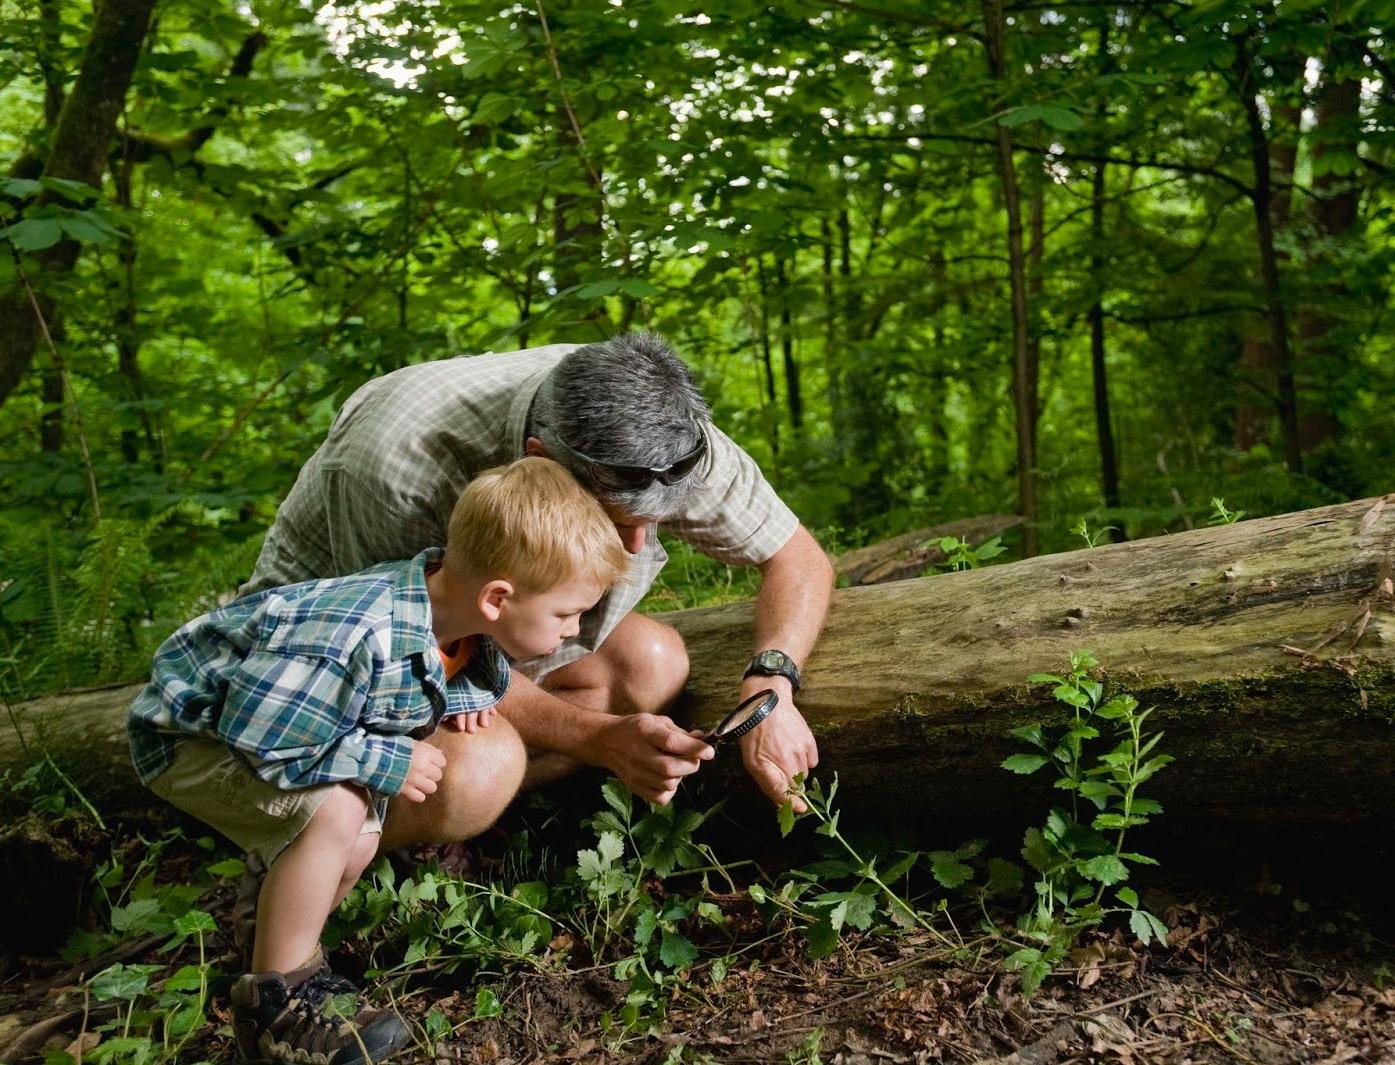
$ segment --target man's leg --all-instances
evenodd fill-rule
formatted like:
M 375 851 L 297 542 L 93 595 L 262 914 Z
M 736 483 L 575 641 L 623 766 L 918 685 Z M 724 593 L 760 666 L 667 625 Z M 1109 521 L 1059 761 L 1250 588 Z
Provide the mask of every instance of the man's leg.
M 683 639 L 674 628 L 647 616 L 633 612 L 625 616 L 597 651 L 547 674 L 539 683 L 543 689 L 580 707 L 612 714 L 661 713 L 676 700 L 688 678 L 689 662 Z M 582 764 L 575 759 L 555 752 L 531 752 L 522 787 L 526 790 L 547 784 L 576 770 Z
M 448 759 L 437 791 L 418 804 L 398 796 L 391 799 L 379 848 L 385 850 L 423 843 L 451 843 L 469 839 L 490 828 L 519 790 L 527 763 L 527 753 L 521 738 L 509 722 L 496 715 L 489 725 L 472 733 L 439 730 L 425 741 L 445 750 Z

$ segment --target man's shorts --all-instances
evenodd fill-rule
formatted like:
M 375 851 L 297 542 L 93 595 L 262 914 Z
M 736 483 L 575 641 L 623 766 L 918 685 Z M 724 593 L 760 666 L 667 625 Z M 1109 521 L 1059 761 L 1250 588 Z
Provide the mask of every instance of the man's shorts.
M 297 790 L 283 790 L 257 777 L 246 763 L 220 742 L 193 737 L 179 742 L 172 764 L 148 784 L 158 796 L 215 828 L 245 850 L 257 854 L 268 868 L 280 852 L 299 836 L 321 804 L 339 784 L 325 784 Z M 368 801 L 361 835 L 381 834 L 383 824 L 372 800 Z

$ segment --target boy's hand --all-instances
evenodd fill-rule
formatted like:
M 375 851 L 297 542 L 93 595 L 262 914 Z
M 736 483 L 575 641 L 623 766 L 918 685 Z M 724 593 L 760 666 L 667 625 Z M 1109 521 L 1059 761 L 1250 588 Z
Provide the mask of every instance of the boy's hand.
M 614 772 L 636 795 L 665 806 L 672 798 L 682 778 L 697 771 L 703 762 L 715 756 L 715 750 L 701 738 L 702 732 L 687 733 L 665 716 L 641 713 L 617 718 L 605 728 L 600 740 L 606 756 L 602 764 Z
M 418 742 L 414 744 L 411 762 L 407 777 L 400 793 L 403 797 L 413 802 L 420 803 L 437 790 L 439 780 L 442 778 L 447 759 L 445 753 L 433 744 Z
M 442 721 L 442 727 L 454 731 L 474 734 L 479 728 L 487 727 L 491 724 L 496 709 L 494 705 L 478 711 L 454 714 L 445 717 Z

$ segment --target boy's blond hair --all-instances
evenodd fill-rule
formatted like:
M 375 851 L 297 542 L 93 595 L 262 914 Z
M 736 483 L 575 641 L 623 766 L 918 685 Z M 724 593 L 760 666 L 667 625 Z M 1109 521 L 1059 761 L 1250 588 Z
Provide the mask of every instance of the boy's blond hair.
M 485 471 L 470 482 L 456 502 L 449 524 L 444 562 L 457 571 L 482 579 L 504 578 L 524 592 L 537 593 L 574 579 L 590 579 L 607 589 L 628 570 L 628 557 L 615 526 L 597 500 L 563 467 L 547 457 L 528 457 Z

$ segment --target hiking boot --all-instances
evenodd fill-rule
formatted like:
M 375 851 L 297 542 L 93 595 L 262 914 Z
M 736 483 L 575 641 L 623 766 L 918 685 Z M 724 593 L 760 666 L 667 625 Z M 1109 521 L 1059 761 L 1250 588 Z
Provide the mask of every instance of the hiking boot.
M 331 972 L 318 951 L 314 959 L 298 970 L 284 974 L 275 972 L 245 974 L 234 983 L 231 993 L 235 1037 L 240 1060 L 251 1065 L 364 1065 L 383 1061 L 412 1040 L 409 1028 L 394 1012 L 367 1007 L 352 982 Z
M 257 905 L 262 884 L 268 870 L 256 854 L 248 853 L 243 857 L 245 868 L 240 880 L 236 898 L 232 907 L 231 920 L 233 943 L 242 956 L 242 968 L 247 971 L 252 970 L 254 940 L 257 916 Z

